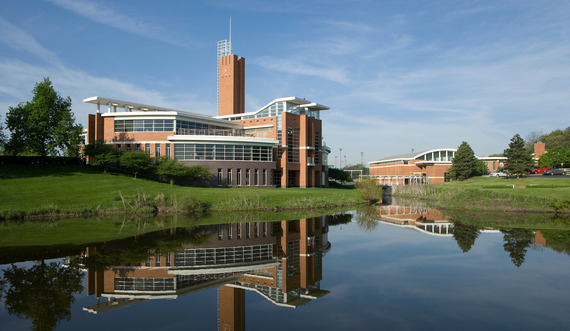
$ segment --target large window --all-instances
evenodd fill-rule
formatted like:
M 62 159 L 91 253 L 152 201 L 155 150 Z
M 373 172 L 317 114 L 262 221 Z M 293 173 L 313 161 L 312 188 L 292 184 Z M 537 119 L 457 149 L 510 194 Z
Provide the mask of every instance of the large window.
M 221 144 L 200 144 L 189 143 L 185 144 L 174 144 L 174 158 L 181 160 L 216 160 L 214 161 L 226 160 L 235 161 L 233 160 L 254 161 L 272 161 L 272 146 L 266 146 L 239 145 Z
M 114 124 L 115 128 L 115 132 L 119 133 L 130 132 L 174 132 L 174 120 L 154 119 L 137 119 L 131 120 L 115 119 Z
M 287 132 L 287 139 L 288 155 L 288 159 L 287 161 L 291 163 L 295 163 L 299 162 L 299 130 L 298 128 L 288 127 Z

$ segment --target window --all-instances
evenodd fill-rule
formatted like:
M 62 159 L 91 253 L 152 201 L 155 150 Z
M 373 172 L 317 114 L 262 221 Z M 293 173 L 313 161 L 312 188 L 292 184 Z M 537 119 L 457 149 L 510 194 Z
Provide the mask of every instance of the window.
M 140 144 L 137 143 L 135 146 L 135 151 L 139 152 L 140 150 Z
M 161 149 L 160 144 L 156 143 L 158 144 L 155 144 L 155 157 L 158 157 L 156 158 L 160 157 L 161 151 Z
M 246 180 L 245 184 L 246 186 L 250 185 L 250 169 L 246 169 L 246 177 L 245 181 Z
M 157 250 L 155 256 L 155 264 L 156 266 L 160 266 L 161 262 L 160 250 Z
M 146 143 L 145 146 L 145 152 L 150 155 L 150 143 Z
M 236 182 L 237 180 L 236 185 L 240 186 L 241 184 L 241 170 L 242 169 L 238 168 L 236 174 L 236 178 L 237 176 L 236 180 Z
M 273 146 L 267 146 L 244 145 L 222 144 L 205 144 L 183 143 L 176 143 L 174 146 L 174 158 L 182 160 L 212 160 L 219 161 L 223 160 L 250 161 L 273 161 Z
M 126 151 L 131 151 L 131 145 L 130 144 L 126 144 Z
M 223 170 L 220 168 L 218 168 L 217 176 L 218 184 L 216 185 L 221 186 L 223 185 Z
M 258 169 L 255 169 L 254 172 L 254 185 L 257 186 L 258 184 Z
M 233 169 L 229 168 L 227 170 L 227 183 L 230 187 L 232 184 L 232 170 Z
M 166 144 L 166 156 L 169 160 L 171 157 L 171 146 L 170 144 Z
M 291 163 L 295 163 L 299 162 L 299 129 L 291 127 L 288 127 L 287 132 L 287 141 L 288 155 L 288 159 L 287 161 Z
M 132 132 L 174 132 L 174 120 L 155 119 L 153 120 L 146 119 L 128 120 L 122 120 L 116 119 L 114 122 L 114 126 L 115 132 L 119 133 Z
M 266 174 L 267 174 L 267 170 L 265 169 L 263 169 L 262 180 L 262 185 L 265 185 L 263 186 L 267 185 Z

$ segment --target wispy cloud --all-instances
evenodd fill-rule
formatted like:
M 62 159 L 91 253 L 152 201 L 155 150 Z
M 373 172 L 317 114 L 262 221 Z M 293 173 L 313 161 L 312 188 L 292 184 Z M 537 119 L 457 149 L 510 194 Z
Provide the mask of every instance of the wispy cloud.
M 299 61 L 287 59 L 282 59 L 268 56 L 253 59 L 252 63 L 268 69 L 276 70 L 292 74 L 318 77 L 342 84 L 346 84 L 350 82 L 346 70 L 336 67 L 318 67 L 309 65 Z
M 31 36 L 23 30 L 12 24 L 2 17 L 0 17 L 0 35 L 0 42 L 18 51 L 24 51 L 35 55 L 38 59 L 53 65 L 62 65 L 56 54 L 50 50 L 46 49 Z
M 145 18 L 134 19 L 132 15 L 127 15 L 123 13 L 119 12 L 112 8 L 103 5 L 98 2 L 94 2 L 86 0 L 45 0 L 58 6 L 96 22 L 125 31 L 137 34 L 151 39 L 170 44 L 183 47 L 187 47 L 190 45 L 180 40 L 175 39 L 162 28 L 145 22 Z

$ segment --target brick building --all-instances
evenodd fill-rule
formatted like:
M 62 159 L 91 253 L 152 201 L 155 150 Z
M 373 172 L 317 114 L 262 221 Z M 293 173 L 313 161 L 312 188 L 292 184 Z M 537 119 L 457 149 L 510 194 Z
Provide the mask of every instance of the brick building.
M 82 101 L 97 105 L 97 113 L 89 115 L 85 143 L 103 141 L 122 150 L 145 151 L 152 157 L 166 156 L 189 166 L 199 164 L 208 166 L 214 177 L 213 186 L 328 187 L 328 172 L 327 157 L 331 150 L 322 142 L 322 124 L 319 113 L 330 108 L 311 101 L 295 97 L 276 99 L 257 111 L 245 113 L 245 59 L 231 53 L 231 47 L 218 44 L 218 116 L 209 116 L 156 106 L 96 96 Z
M 432 184 L 440 183 L 445 181 L 445 176 L 452 164 L 452 160 L 457 150 L 449 148 L 441 148 L 432 150 L 398 155 L 383 158 L 376 161 L 369 162 L 370 176 L 376 178 L 379 184 L 388 185 L 404 185 L 413 183 Z M 496 171 L 503 167 L 506 157 L 477 157 L 486 163 L 489 171 Z

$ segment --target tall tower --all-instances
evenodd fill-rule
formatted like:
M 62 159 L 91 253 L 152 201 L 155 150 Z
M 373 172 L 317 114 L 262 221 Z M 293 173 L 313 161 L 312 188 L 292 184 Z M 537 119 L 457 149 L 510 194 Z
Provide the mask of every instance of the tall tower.
M 218 116 L 244 113 L 245 105 L 245 59 L 236 55 L 232 54 L 231 43 L 231 20 L 230 22 L 230 36 L 229 40 L 223 40 L 218 42 L 217 52 L 218 66 Z

